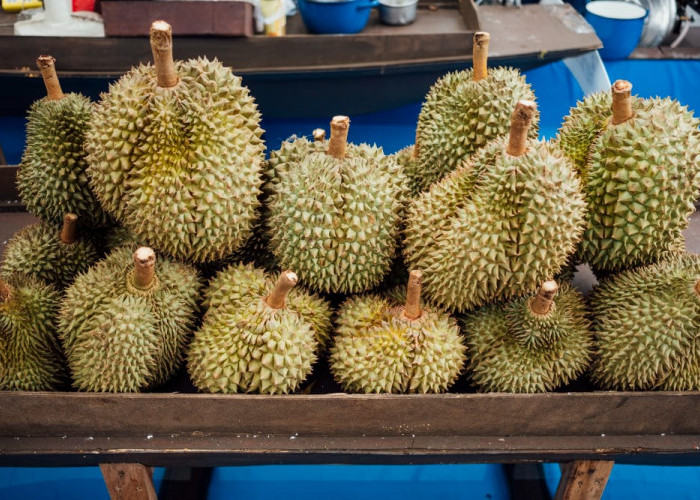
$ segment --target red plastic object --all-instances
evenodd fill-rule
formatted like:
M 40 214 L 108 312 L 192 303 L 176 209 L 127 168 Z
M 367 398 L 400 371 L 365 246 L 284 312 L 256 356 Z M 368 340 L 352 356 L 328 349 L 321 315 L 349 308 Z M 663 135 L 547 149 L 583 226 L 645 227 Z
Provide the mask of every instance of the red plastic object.
M 96 0 L 72 0 L 72 8 L 73 12 L 82 11 L 95 11 L 95 6 Z

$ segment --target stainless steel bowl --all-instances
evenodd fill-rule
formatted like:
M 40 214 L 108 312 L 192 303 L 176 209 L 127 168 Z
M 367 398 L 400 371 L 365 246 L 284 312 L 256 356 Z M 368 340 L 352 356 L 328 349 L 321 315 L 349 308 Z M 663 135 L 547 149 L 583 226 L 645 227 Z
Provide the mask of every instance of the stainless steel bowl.
M 676 0 L 624 0 L 647 9 L 648 13 L 639 44 L 640 47 L 657 47 L 665 41 L 669 41 L 670 36 L 674 27 L 676 19 Z
M 379 0 L 379 6 L 380 20 L 384 23 L 390 25 L 404 25 L 412 23 L 415 19 L 418 0 Z

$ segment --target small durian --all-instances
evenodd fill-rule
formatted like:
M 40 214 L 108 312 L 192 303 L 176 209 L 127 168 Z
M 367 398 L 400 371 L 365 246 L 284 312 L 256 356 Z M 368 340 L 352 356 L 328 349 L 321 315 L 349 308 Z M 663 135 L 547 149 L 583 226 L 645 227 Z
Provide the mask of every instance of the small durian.
M 331 121 L 331 135 L 326 152 L 311 153 L 298 162 L 289 164 L 287 173 L 281 177 L 270 200 L 270 246 L 277 262 L 283 268 L 294 269 L 303 283 L 313 290 L 334 293 L 353 293 L 367 290 L 379 284 L 390 269 L 396 250 L 399 233 L 400 214 L 405 200 L 406 181 L 395 162 L 383 154 L 381 149 L 362 146 L 347 147 L 349 117 L 337 116 Z
M 337 323 L 337 330 L 330 356 L 330 367 L 335 379 L 347 392 L 368 393 L 434 393 L 445 392 L 456 380 L 463 367 L 465 359 L 465 348 L 456 321 L 445 312 L 437 309 L 422 308 L 420 304 L 422 272 L 413 269 L 410 274 L 406 295 L 405 305 L 391 299 L 377 295 L 349 298 L 340 308 Z
M 417 157 L 417 148 L 414 146 L 407 146 L 392 155 L 407 179 L 408 185 L 409 197 L 416 197 L 425 187 L 422 181 L 422 167 Z
M 691 253 L 671 257 L 655 264 L 626 271 L 601 281 L 590 297 L 596 351 L 591 378 L 601 388 L 612 390 L 700 390 L 700 256 Z
M 283 394 L 295 391 L 311 372 L 321 343 L 325 343 L 329 336 L 331 326 L 329 305 L 321 299 L 302 290 L 292 290 L 298 279 L 293 271 L 283 271 L 275 282 L 261 270 L 239 264 L 228 267 L 213 279 L 206 293 L 207 311 L 201 328 L 196 332 L 188 352 L 188 370 L 194 385 L 202 391 L 228 393 L 247 392 L 269 394 Z
M 531 295 L 505 303 L 486 306 L 469 314 L 464 320 L 464 332 L 467 339 L 468 372 L 473 383 L 483 392 L 501 392 L 530 393 L 551 391 L 571 382 L 584 373 L 591 361 L 593 352 L 593 339 L 582 294 L 567 284 L 563 284 L 560 289 L 555 281 L 546 281 L 535 295 Z
M 79 273 L 85 272 L 98 258 L 98 253 L 93 243 L 82 235 L 78 227 L 79 222 L 77 215 L 69 213 L 65 215 L 63 225 L 60 230 L 53 226 L 43 222 L 25 227 L 14 235 L 5 248 L 4 259 L 0 267 L 0 274 L 6 277 L 14 273 L 29 275 L 62 289 L 69 285 Z
M 240 79 L 220 63 L 202 58 L 173 62 L 171 26 L 161 20 L 151 26 L 151 43 L 155 64 L 134 68 L 111 86 L 98 104 L 86 137 L 90 182 L 104 208 L 137 237 L 164 254 L 198 263 L 215 261 L 227 257 L 245 244 L 250 235 L 256 212 L 265 151 L 257 106 Z
M 419 191 L 427 190 L 429 186 L 457 168 L 467 158 L 492 140 L 508 134 L 510 119 L 517 102 L 522 100 L 535 101 L 535 95 L 517 69 L 499 67 L 487 71 L 487 59 L 490 34 L 483 32 L 476 32 L 473 41 L 473 69 L 446 74 L 432 86 L 423 104 L 419 115 L 414 153 L 419 164 L 413 169 L 420 176 L 414 179 Z M 535 113 L 529 133 L 531 138 L 537 139 L 539 114 Z
M 76 389 L 97 392 L 137 392 L 162 384 L 172 376 L 183 361 L 185 348 L 195 324 L 200 285 L 198 274 L 193 267 L 161 258 L 156 261 L 153 249 L 142 247 L 133 252 L 129 247 L 119 247 L 85 273 L 79 276 L 67 290 L 60 310 L 59 331 Z
M 47 91 L 47 96 L 34 103 L 28 113 L 26 147 L 17 174 L 18 191 L 28 211 L 51 225 L 60 225 L 65 213 L 76 213 L 85 227 L 107 226 L 110 219 L 103 210 L 99 202 L 90 189 L 86 172 L 87 166 L 84 142 L 92 111 L 92 104 L 88 98 L 76 93 L 64 94 L 57 76 L 53 57 L 44 54 L 37 59 L 37 64 L 41 71 Z
M 21 275 L 12 275 L 0 280 L 0 389 L 33 391 L 58 390 L 66 383 L 67 373 L 56 330 L 56 324 L 60 301 L 60 294 L 54 287 L 29 276 Z
M 612 86 L 612 97 L 593 96 L 580 103 L 566 119 L 558 137 L 558 143 L 577 165 L 583 182 L 584 193 L 589 209 L 586 228 L 579 248 L 578 261 L 587 262 L 596 271 L 617 271 L 652 263 L 668 255 L 684 249 L 683 231 L 687 226 L 700 185 L 700 121 L 676 101 L 669 99 L 641 99 L 630 96 L 632 86 L 628 81 L 619 80 Z
M 509 137 L 498 139 L 480 150 L 471 160 L 412 202 L 408 210 L 404 254 L 408 267 L 424 269 L 425 275 L 425 293 L 430 300 L 451 310 L 466 311 L 491 302 L 510 299 L 535 291 L 541 283 L 560 272 L 575 249 L 584 228 L 585 206 L 579 180 L 568 162 L 558 150 L 541 141 L 528 139 L 529 128 L 535 109 L 534 102 L 520 101 L 514 113 Z

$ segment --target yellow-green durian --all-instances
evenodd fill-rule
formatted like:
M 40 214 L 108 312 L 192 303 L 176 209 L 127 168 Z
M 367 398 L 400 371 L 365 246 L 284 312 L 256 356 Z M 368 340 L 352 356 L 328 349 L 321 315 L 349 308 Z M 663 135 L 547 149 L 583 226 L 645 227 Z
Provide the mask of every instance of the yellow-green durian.
M 417 155 L 415 146 L 407 146 L 392 155 L 396 162 L 398 164 L 406 178 L 407 182 L 409 196 L 414 197 L 418 195 L 425 187 L 422 181 L 422 173 L 423 169 Z
M 54 66 L 55 60 L 50 56 L 39 56 L 37 63 L 42 72 L 47 89 L 48 95 L 33 104 L 29 110 L 26 129 L 27 134 L 25 150 L 17 174 L 18 191 L 28 211 L 50 224 L 61 225 L 65 213 L 76 213 L 85 227 L 104 226 L 111 220 L 103 210 L 90 188 L 86 172 L 87 166 L 84 142 L 93 107 L 89 99 L 79 94 L 71 93 L 63 94 Z
M 289 166 L 287 173 L 281 178 L 270 200 L 270 246 L 280 267 L 295 269 L 304 285 L 317 291 L 337 293 L 353 293 L 367 290 L 379 284 L 390 268 L 396 250 L 401 210 L 405 199 L 405 178 L 394 161 L 383 154 L 381 148 L 362 146 L 347 147 L 348 117 L 335 117 L 331 124 L 331 138 L 328 142 L 328 152 L 316 152 Z
M 478 32 L 474 36 L 474 69 L 445 74 L 432 86 L 422 106 L 417 125 L 416 142 L 418 166 L 413 170 L 419 175 L 413 180 L 419 191 L 427 190 L 429 186 L 457 168 L 467 158 L 492 140 L 508 134 L 511 116 L 518 101 L 523 100 L 535 101 L 534 93 L 517 69 L 499 67 L 487 71 L 486 64 L 489 37 L 488 33 Z M 537 138 L 539 114 L 535 114 L 529 134 L 533 139 Z
M 119 247 L 85 273 L 79 276 L 67 290 L 60 311 L 59 331 L 75 386 L 79 390 L 98 392 L 138 392 L 161 384 L 171 377 L 183 361 L 185 348 L 195 324 L 200 285 L 199 277 L 195 268 L 160 257 L 156 263 L 154 251 L 144 246 L 134 252 L 128 247 Z
M 262 270 L 240 264 L 229 267 L 214 278 L 206 292 L 207 311 L 201 328 L 196 332 L 188 352 L 188 369 L 194 385 L 202 391 L 229 393 L 248 392 L 270 394 L 292 393 L 310 374 L 320 346 L 329 338 L 331 326 L 329 304 L 316 296 L 293 288 L 297 282 L 297 275 L 289 270 L 281 273 L 276 282 Z
M 198 262 L 208 262 L 227 257 L 242 246 L 249 237 L 256 212 L 264 155 L 260 117 L 256 104 L 241 80 L 219 62 L 203 58 L 172 62 L 170 26 L 158 20 L 150 30 L 156 64 L 134 68 L 111 86 L 97 105 L 86 139 L 91 184 L 104 208 L 123 225 L 160 252 L 175 258 Z
M 347 392 L 368 393 L 434 393 L 445 392 L 456 380 L 463 367 L 465 348 L 456 321 L 441 309 L 430 309 L 420 305 L 421 272 L 413 270 L 410 275 L 405 305 L 390 298 L 377 295 L 351 297 L 342 305 L 338 315 L 336 333 L 330 357 L 330 367 L 335 379 Z
M 504 303 L 486 306 L 469 314 L 464 320 L 464 331 L 467 342 L 468 372 L 473 383 L 483 392 L 501 392 L 530 393 L 551 391 L 572 381 L 585 372 L 591 362 L 593 351 L 593 336 L 590 330 L 590 323 L 586 318 L 585 301 L 580 293 L 564 282 L 559 290 L 555 280 L 543 283 L 538 293 Z
M 66 214 L 61 228 L 42 222 L 23 228 L 14 235 L 5 248 L 4 259 L 0 267 L 0 274 L 5 277 L 12 274 L 23 274 L 32 276 L 62 289 L 69 285 L 79 273 L 85 272 L 98 258 L 98 253 L 93 243 L 83 235 L 78 228 L 79 220 L 75 214 Z
M 11 275 L 0 279 L 0 390 L 24 390 L 29 391 L 58 390 L 65 384 L 67 377 L 65 365 L 56 331 L 56 324 L 60 301 L 60 293 L 52 286 L 26 275 Z
M 620 80 L 613 85 L 611 97 L 590 97 L 574 109 L 560 131 L 558 142 L 577 163 L 582 174 L 584 192 L 589 208 L 587 224 L 580 247 L 578 258 L 596 270 L 617 271 L 640 265 L 648 264 L 684 248 L 683 230 L 687 227 L 700 184 L 700 121 L 676 101 L 669 99 L 643 99 L 631 97 L 631 83 Z M 589 139 L 585 165 L 582 159 Z M 602 112 L 603 102 L 609 103 L 606 111 Z
M 655 264 L 626 271 L 600 281 L 590 298 L 594 331 L 596 338 L 596 351 L 591 377 L 596 384 L 605 389 L 620 390 L 700 390 L 700 255 L 684 254 L 671 257 Z
M 584 228 L 585 204 L 578 179 L 569 163 L 558 150 L 543 142 L 527 138 L 529 121 L 534 113 L 534 103 L 521 100 L 513 115 L 513 124 L 510 136 L 496 140 L 480 150 L 469 162 L 414 200 L 408 209 L 404 254 L 408 267 L 424 269 L 425 275 L 425 294 L 432 301 L 451 310 L 466 311 L 491 302 L 503 300 L 534 292 L 542 282 L 558 274 L 574 251 Z

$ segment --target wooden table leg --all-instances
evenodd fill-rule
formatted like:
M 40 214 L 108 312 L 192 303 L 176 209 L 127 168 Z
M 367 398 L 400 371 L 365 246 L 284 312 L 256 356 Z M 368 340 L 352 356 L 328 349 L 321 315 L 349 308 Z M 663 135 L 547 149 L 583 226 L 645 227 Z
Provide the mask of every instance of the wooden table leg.
M 110 495 L 111 500 L 157 500 L 152 478 L 153 469 L 140 464 L 131 463 L 119 464 L 105 463 L 107 464 L 100 464 L 100 468 Z
M 614 463 L 613 461 L 590 460 L 578 460 L 564 464 L 560 481 L 555 496 L 555 500 L 599 500 L 601 497 L 606 485 Z

